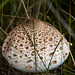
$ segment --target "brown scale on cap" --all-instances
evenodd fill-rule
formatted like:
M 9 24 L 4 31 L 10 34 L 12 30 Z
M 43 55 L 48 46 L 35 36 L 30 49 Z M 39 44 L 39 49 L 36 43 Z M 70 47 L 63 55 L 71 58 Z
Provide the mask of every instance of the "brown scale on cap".
M 30 19 L 25 22 L 23 22 L 23 24 L 27 32 L 27 33 L 24 30 L 24 29 L 21 24 L 15 27 L 8 35 L 3 44 L 2 51 L 3 55 L 7 60 L 11 66 L 14 66 L 14 68 L 21 69 L 19 70 L 30 72 L 36 72 L 35 68 L 35 64 L 32 62 L 35 62 L 35 54 L 34 47 L 30 41 L 27 35 L 28 32 L 28 34 L 30 37 L 32 41 L 33 42 L 34 42 L 33 27 L 33 21 L 34 20 Z M 40 55 L 40 58 L 39 58 L 38 54 L 36 54 L 38 66 L 42 68 L 41 69 L 44 71 L 47 69 L 43 69 L 44 67 L 44 66 L 41 61 L 40 59 L 41 58 L 44 62 L 46 65 L 47 67 L 48 65 L 50 60 L 53 54 L 53 52 L 59 41 L 60 41 L 62 35 L 63 38 L 62 42 L 63 42 L 63 46 L 62 47 L 62 43 L 61 43 L 60 43 L 55 52 L 51 63 L 58 66 L 62 64 L 64 61 L 64 57 L 65 59 L 66 60 L 69 54 L 69 45 L 67 41 L 58 30 L 51 25 L 45 22 L 43 22 L 39 20 L 34 19 L 35 31 L 35 43 L 36 43 L 35 45 L 36 49 Z M 62 62 L 60 61 L 61 59 L 61 54 L 62 52 L 60 51 L 64 51 L 64 56 L 62 56 Z M 54 68 L 56 68 L 52 65 L 50 65 L 50 70 Z M 38 67 L 37 71 L 40 72 L 41 70 L 40 71 Z

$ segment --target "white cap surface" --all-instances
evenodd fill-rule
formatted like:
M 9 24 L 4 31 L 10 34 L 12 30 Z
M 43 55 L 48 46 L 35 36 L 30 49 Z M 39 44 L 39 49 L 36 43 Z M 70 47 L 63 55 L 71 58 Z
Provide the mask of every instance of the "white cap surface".
M 40 59 L 37 53 L 37 57 L 36 55 L 37 59 L 37 70 L 38 72 L 45 71 L 46 71 L 46 69 L 43 64 L 42 61 L 40 60 L 42 59 L 48 69 L 48 65 L 49 63 L 51 58 L 54 51 L 54 50 L 61 39 L 61 35 L 63 38 L 63 39 L 58 46 L 51 61 L 51 66 L 50 64 L 49 70 L 51 70 L 57 67 L 63 63 L 67 58 L 69 54 L 69 44 L 65 38 L 66 37 L 63 37 L 59 31 L 55 28 L 47 23 L 35 19 L 34 21 L 35 29 L 35 41 L 36 45 L 35 45 L 38 52 L 41 58 L 41 59 Z M 34 47 L 31 43 L 25 31 L 24 30 L 24 29 L 21 24 L 17 26 L 8 34 L 8 35 L 3 44 L 2 51 L 3 55 L 12 67 L 13 67 L 22 71 L 27 72 L 36 72 L 35 65 L 33 62 L 35 62 L 35 54 Z M 33 37 L 34 39 L 33 24 L 33 20 L 31 19 L 29 20 L 28 20 L 25 22 L 23 22 L 24 27 L 25 27 L 32 41 L 33 43 L 34 41 Z M 38 68 L 40 67 L 41 69 Z

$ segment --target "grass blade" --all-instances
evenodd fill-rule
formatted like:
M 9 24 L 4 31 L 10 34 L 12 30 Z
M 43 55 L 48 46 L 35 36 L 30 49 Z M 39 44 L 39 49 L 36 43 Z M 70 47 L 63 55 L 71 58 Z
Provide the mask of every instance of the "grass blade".
M 21 53 L 26 57 L 31 60 L 30 57 L 29 57 L 25 54 L 13 46 L 11 44 L 11 46 Z M 43 71 L 33 60 L 31 61 L 36 65 L 37 65 L 38 68 L 42 71 Z
M 61 38 L 56 47 L 54 50 L 53 54 L 51 58 L 48 66 L 48 71 L 49 69 L 50 64 L 51 66 L 51 61 L 57 48 L 60 43 L 61 42 L 63 38 Z
M 0 29 L 4 34 L 9 35 L 3 30 L 0 26 Z
M 21 21 L 21 20 L 18 15 L 17 13 L 17 16 L 22 26 L 28 37 L 33 46 L 34 46 L 34 45 L 30 37 L 23 24 Z M 47 70 L 48 70 L 45 64 L 41 58 L 36 48 L 34 47 L 37 53 L 37 54 L 42 62 L 46 69 Z M 10 1 L 11 3 L 13 7 L 14 7 L 14 6 L 11 0 Z M 16 10 L 15 11 L 16 13 Z
M 34 49 L 35 59 L 35 63 L 36 75 L 37 73 L 37 63 L 36 55 L 36 51 L 35 47 L 36 49 L 35 44 L 35 27 L 34 20 L 34 16 L 35 10 L 34 12 L 35 7 L 34 8 L 33 11 L 33 34 L 34 38 L 33 36 L 34 42 Z M 35 1 L 35 0 L 34 1 L 34 5 L 35 6 Z
M 70 47 L 71 41 L 71 0 L 70 0 L 70 4 L 69 13 L 70 13 L 69 20 L 69 48 L 72 48 Z M 70 71 L 71 73 L 71 56 L 69 56 L 69 61 Z
M 44 15 L 44 20 L 46 20 L 46 18 L 51 6 L 54 1 L 55 0 L 52 0 L 51 4 L 50 4 L 45 16 Z

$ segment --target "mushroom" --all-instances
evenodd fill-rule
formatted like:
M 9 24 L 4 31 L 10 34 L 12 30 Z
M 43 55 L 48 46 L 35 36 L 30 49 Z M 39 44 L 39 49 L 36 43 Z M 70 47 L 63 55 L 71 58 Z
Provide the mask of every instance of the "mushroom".
M 46 68 L 49 68 L 48 67 L 49 63 L 50 63 L 49 70 L 51 70 L 61 65 L 67 58 L 69 54 L 69 44 L 65 38 L 56 28 L 49 24 L 45 22 L 39 21 L 41 20 L 34 19 L 35 31 L 35 47 L 37 51 L 36 52 L 36 58 L 37 68 L 37 72 L 46 71 Z M 35 65 L 36 67 L 35 62 L 35 52 L 33 44 L 31 42 L 32 41 L 34 44 L 34 38 L 33 23 L 33 19 L 29 19 L 25 22 L 23 22 L 23 25 L 22 27 L 22 24 L 20 24 L 13 29 L 8 35 L 6 39 L 4 41 L 2 48 L 2 53 L 5 58 L 9 63 L 11 66 L 19 70 L 26 72 L 36 72 Z M 23 27 L 23 26 L 25 27 L 25 28 L 27 32 L 27 33 L 25 31 Z M 45 67 L 42 62 L 43 61 L 46 66 L 46 67 Z M 40 57 L 38 55 L 39 53 Z M 50 59 L 51 60 L 51 64 L 50 61 Z M 62 40 L 60 39 L 63 38 Z M 28 33 L 28 35 L 26 34 Z M 29 37 L 27 36 L 29 35 Z M 30 39 L 28 38 L 30 37 Z M 59 42 L 59 46 L 58 44 Z M 31 39 L 31 41 L 30 40 Z

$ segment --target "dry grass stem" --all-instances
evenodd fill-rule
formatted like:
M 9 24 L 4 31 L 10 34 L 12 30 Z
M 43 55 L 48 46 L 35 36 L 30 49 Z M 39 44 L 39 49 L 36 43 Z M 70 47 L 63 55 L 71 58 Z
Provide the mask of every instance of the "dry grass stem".
M 9 67 L 15 74 L 16 75 L 18 75 L 16 71 L 6 62 Z
M 43 0 L 40 0 L 37 13 L 36 17 L 38 20 L 39 15 L 40 11 L 39 13 L 41 5 L 42 1 Z
M 27 0 L 27 10 L 28 12 L 29 4 L 29 0 Z
M 39 4 L 39 1 L 37 1 L 37 3 L 36 1 L 34 5 L 33 3 L 28 9 L 28 11 L 31 10 L 34 6 L 35 5 Z
M 70 49 L 70 54 L 74 65 L 75 67 L 75 61 L 71 51 Z
M 7 31 L 11 25 L 12 25 L 16 17 L 13 17 L 5 31 L 7 32 Z M 22 4 L 21 1 L 20 1 L 18 9 L 16 13 L 17 14 L 18 14 Z M 16 15 L 15 14 L 15 16 L 16 16 Z
M 0 67 L 0 70 L 8 72 L 8 70 L 2 67 Z M 15 73 L 11 72 L 9 72 L 13 74 Z
M 66 65 L 65 64 L 66 68 L 70 69 L 70 67 L 69 67 Z M 75 70 L 71 68 L 71 70 L 75 72 Z M 63 65 L 64 67 L 64 64 Z
M 30 18 L 28 14 L 25 4 L 23 0 L 21 0 L 22 3 L 24 7 L 24 9 L 26 13 L 28 19 L 30 19 Z
M 62 11 L 73 18 L 75 21 L 75 19 L 72 15 L 68 13 L 64 10 L 62 9 L 58 9 Z
M 69 73 L 74 74 L 75 74 L 75 73 L 69 71 L 64 69 L 61 70 Z M 58 69 L 61 69 L 59 66 Z
M 44 17 L 44 14 L 40 13 L 39 14 Z M 49 16 L 46 17 L 48 18 L 46 19 L 51 20 Z
M 15 16 L 4 14 L 0 14 L 1 15 L 6 16 L 4 17 L 9 17 L 18 18 L 15 14 Z M 19 15 L 19 18 L 24 19 L 27 17 L 20 17 Z

